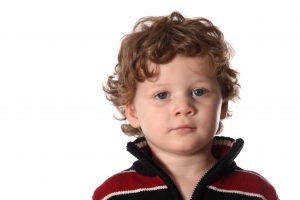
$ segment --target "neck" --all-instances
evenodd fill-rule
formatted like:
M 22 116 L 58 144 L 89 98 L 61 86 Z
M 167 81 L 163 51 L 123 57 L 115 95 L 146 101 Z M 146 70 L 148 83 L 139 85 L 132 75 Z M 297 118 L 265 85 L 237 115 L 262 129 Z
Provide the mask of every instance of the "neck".
M 175 158 L 172 156 L 165 156 L 162 158 L 156 158 L 156 159 L 158 163 L 170 176 L 176 178 L 174 177 L 190 176 L 195 177 L 196 174 L 198 178 L 200 177 L 210 169 L 216 161 L 216 160 L 211 153 L 209 155 L 201 156 L 202 155 L 186 156 L 180 156 L 182 157 L 176 156 Z
M 199 179 L 216 163 L 216 159 L 214 157 L 211 152 L 211 147 L 205 150 L 205 152 L 197 152 L 193 154 L 176 154 L 167 152 L 155 151 L 155 149 L 152 149 L 154 158 L 158 164 L 159 165 L 164 169 L 171 178 L 176 179 L 180 178 L 197 177 L 197 179 Z

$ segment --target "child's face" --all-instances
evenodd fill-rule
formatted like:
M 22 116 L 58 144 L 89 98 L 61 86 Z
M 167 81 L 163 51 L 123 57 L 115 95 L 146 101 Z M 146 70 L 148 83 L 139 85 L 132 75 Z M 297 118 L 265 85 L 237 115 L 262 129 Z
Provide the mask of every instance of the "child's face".
M 201 152 L 206 153 L 210 153 L 210 146 L 212 139 L 217 131 L 220 120 L 225 118 L 227 110 L 227 102 L 222 99 L 220 88 L 216 78 L 209 70 L 209 59 L 206 57 L 189 57 L 177 56 L 172 61 L 167 64 L 159 65 L 160 71 L 158 78 L 154 81 L 147 80 L 141 83 L 138 83 L 134 101 L 131 105 L 126 106 L 126 116 L 132 126 L 136 128 L 140 127 L 150 147 L 154 153 L 159 153 L 192 154 Z M 149 66 L 154 67 L 154 64 Z

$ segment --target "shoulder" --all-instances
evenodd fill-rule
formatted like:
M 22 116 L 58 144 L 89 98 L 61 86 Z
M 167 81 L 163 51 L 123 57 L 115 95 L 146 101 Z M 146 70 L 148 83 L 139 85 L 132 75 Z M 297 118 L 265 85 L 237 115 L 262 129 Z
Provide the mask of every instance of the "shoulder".
M 275 189 L 270 182 L 258 173 L 251 171 L 238 168 L 237 168 L 231 173 L 226 175 L 215 181 L 212 185 L 208 186 L 210 189 L 225 192 L 231 193 L 235 193 L 249 196 L 258 197 L 265 200 L 275 200 L 279 199 L 276 193 Z
M 95 190 L 93 197 L 93 200 L 98 200 L 107 199 L 112 196 L 116 196 L 119 195 L 132 193 L 137 192 L 141 190 L 148 190 L 152 188 L 160 188 L 165 187 L 165 186 L 161 179 L 157 177 L 148 177 L 143 175 L 139 173 L 134 170 L 128 170 L 121 172 L 114 175 L 109 178 Z

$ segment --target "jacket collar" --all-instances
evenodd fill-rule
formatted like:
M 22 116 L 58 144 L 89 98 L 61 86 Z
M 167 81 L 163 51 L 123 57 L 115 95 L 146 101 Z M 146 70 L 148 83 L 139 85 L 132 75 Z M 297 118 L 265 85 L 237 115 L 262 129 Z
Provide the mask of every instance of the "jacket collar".
M 244 142 L 242 139 L 236 139 L 236 140 L 229 137 L 219 136 L 215 136 L 213 140 L 212 151 L 212 152 L 214 156 L 218 161 L 223 163 L 223 165 L 225 161 L 227 165 L 231 164 L 240 152 L 242 150 Z M 127 143 L 127 150 L 139 160 L 139 162 L 148 168 L 149 164 L 153 165 L 154 164 L 155 164 L 152 159 L 152 155 L 151 150 L 148 145 L 146 139 L 143 137 L 138 137 L 135 141 Z M 146 170 L 150 176 L 149 172 L 150 171 Z M 142 166 L 138 167 L 141 168 Z M 134 164 L 137 165 L 137 163 Z
M 235 140 L 231 138 L 218 136 L 214 138 L 212 147 L 212 151 L 213 155 L 217 158 L 218 162 L 204 175 L 198 183 L 194 191 L 191 200 L 202 199 L 206 186 L 212 182 L 220 176 L 231 172 L 236 166 L 234 160 L 241 150 L 244 143 L 242 139 Z M 165 172 L 153 161 L 151 151 L 144 137 L 142 137 L 137 139 L 133 142 L 129 142 L 126 149 L 138 159 L 131 168 L 132 169 L 146 176 L 159 176 L 165 183 L 169 189 L 172 194 L 174 200 L 182 199 L 179 191 L 172 179 L 168 176 L 169 175 Z
M 236 140 L 229 137 L 219 136 L 215 136 L 213 140 L 212 151 L 213 154 L 217 160 L 218 160 L 223 157 L 227 154 L 231 152 L 231 150 L 237 148 L 236 146 L 238 145 L 238 149 L 241 150 L 243 146 L 243 142 L 244 143 L 242 139 L 238 139 Z M 127 150 L 131 153 L 132 148 L 139 149 L 140 153 L 145 154 L 151 157 L 152 155 L 151 151 L 149 147 L 145 138 L 146 137 L 140 137 L 135 140 L 135 141 L 127 143 Z

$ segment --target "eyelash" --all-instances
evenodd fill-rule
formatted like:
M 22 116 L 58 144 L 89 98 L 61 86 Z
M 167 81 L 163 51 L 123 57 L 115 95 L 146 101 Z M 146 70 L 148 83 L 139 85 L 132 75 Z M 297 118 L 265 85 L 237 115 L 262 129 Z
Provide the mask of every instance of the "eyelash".
M 202 96 L 206 94 L 207 92 L 207 90 L 203 88 L 196 88 L 192 90 L 192 94 L 193 96 L 197 96 L 199 95 L 195 95 L 194 92 L 197 90 L 201 90 L 201 95 L 198 96 Z
M 165 91 L 157 93 L 154 97 L 159 100 L 163 100 L 166 99 L 170 94 L 168 93 L 170 92 Z M 166 94 L 165 98 L 161 98 L 159 97 L 163 94 Z
M 193 89 L 191 93 L 193 95 L 191 96 L 200 97 L 206 94 L 207 92 L 207 90 L 203 88 L 196 88 L 194 89 Z M 170 93 L 166 91 L 161 91 L 163 92 L 160 92 L 154 95 L 155 98 L 159 100 L 164 100 L 170 96 Z M 198 91 L 198 93 L 200 89 L 201 91 L 200 95 L 196 95 L 194 92 Z

